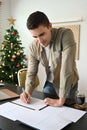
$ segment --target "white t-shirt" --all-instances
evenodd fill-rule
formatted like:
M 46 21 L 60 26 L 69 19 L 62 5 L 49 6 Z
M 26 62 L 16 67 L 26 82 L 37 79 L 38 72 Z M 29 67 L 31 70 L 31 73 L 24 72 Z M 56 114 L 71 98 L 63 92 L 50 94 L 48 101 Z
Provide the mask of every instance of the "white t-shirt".
M 47 59 L 49 63 L 49 75 L 47 81 L 51 82 L 52 84 L 53 82 L 54 77 L 53 72 L 51 68 L 52 68 L 51 65 L 52 67 L 52 62 L 50 53 L 50 49 L 49 46 L 50 48 L 49 44 L 48 46 L 44 48 L 46 53 Z

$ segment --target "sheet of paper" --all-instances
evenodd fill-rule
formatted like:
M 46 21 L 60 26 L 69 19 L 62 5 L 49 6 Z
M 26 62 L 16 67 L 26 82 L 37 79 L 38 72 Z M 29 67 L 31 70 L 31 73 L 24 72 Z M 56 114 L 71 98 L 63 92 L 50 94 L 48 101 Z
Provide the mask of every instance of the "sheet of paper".
M 49 112 L 49 114 L 53 114 L 51 115 L 56 114 L 58 116 L 59 116 L 64 119 L 68 120 L 72 120 L 70 121 L 75 122 L 79 120 L 86 112 L 86 111 L 79 110 L 72 108 L 64 106 L 60 107 L 52 107 L 50 106 L 45 109 L 43 109 L 43 112 L 44 114 Z
M 81 110 L 78 110 L 73 108 L 67 107 L 64 106 L 62 112 L 61 116 L 65 118 L 70 119 L 74 122 L 78 121 L 86 112 Z
M 12 102 L 21 106 L 23 106 L 30 109 L 36 110 L 40 110 L 47 106 L 44 102 L 43 100 L 37 98 L 31 97 L 31 100 L 29 104 L 27 104 L 21 101 L 20 98 L 13 101 Z
M 0 115 L 1 115 L 15 121 L 16 120 L 18 120 L 26 124 L 42 130 L 60 130 L 69 124 L 69 123 L 74 122 L 75 122 L 81 118 L 86 112 L 84 111 L 79 110 L 63 106 L 64 107 L 53 107 L 49 106 L 44 109 L 37 111 L 39 110 L 32 110 L 17 104 L 10 102 L 6 102 L 8 103 L 5 103 L 1 105 L 0 106 Z
M 37 111 L 25 108 L 26 107 L 22 107 L 18 105 L 8 102 L 9 103 L 2 104 L 0 107 L 0 115 L 1 115 L 15 121 L 16 120 L 18 120 L 28 125 L 30 125 L 41 130 L 59 130 L 63 128 L 70 123 L 72 122 L 70 120 L 66 120 L 55 114 L 57 113 L 54 113 L 53 115 L 49 112 L 44 113 L 43 111 L 44 109 L 40 111 Z
M 49 112 L 50 115 L 54 113 L 58 116 L 62 118 L 68 120 L 72 120 L 70 121 L 75 122 L 79 120 L 86 112 L 86 111 L 79 110 L 72 108 L 64 106 L 60 107 L 52 107 L 50 106 L 45 109 L 43 109 L 43 111 L 44 113 Z
M 62 118 L 61 118 L 58 116 L 54 115 L 50 115 L 47 113 L 43 114 L 42 111 L 38 111 L 38 114 L 35 110 L 36 113 L 34 113 L 32 120 L 32 123 L 30 118 L 29 120 L 29 116 L 27 120 L 26 121 L 26 117 L 23 118 L 23 116 L 18 120 L 25 122 L 23 123 L 28 124 L 35 127 L 36 128 L 40 129 L 41 130 L 60 130 L 72 122 L 70 120 L 66 120 Z M 32 118 L 32 113 L 31 116 Z

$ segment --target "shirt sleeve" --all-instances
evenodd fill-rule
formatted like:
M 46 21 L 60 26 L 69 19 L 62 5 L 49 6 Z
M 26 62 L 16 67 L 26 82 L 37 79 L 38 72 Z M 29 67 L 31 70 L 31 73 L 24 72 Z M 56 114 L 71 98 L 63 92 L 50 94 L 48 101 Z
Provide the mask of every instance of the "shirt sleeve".
M 36 55 L 37 52 L 34 46 L 33 47 L 33 43 L 29 48 L 28 62 L 28 69 L 26 78 L 25 87 L 25 91 L 28 92 L 28 91 L 32 93 L 32 92 L 35 88 L 36 86 L 35 81 L 38 70 L 38 66 L 39 62 L 36 57 L 37 53 Z
M 72 31 L 70 29 L 66 29 L 63 34 L 62 39 L 62 47 L 63 51 L 62 49 L 61 64 L 60 79 L 60 83 L 59 96 L 60 98 L 65 97 L 65 98 L 68 97 L 69 92 L 71 88 L 73 79 L 74 72 L 75 62 L 75 57 L 76 45 Z

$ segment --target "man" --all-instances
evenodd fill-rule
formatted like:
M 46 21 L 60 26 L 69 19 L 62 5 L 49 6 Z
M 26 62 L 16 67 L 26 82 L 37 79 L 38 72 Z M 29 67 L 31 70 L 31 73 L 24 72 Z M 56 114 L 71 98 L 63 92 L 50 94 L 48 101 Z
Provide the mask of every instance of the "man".
M 43 89 L 43 92 L 49 94 L 47 95 L 51 95 L 52 98 L 48 97 L 44 99 L 44 101 L 47 105 L 56 106 L 63 106 L 66 101 L 67 98 L 71 98 L 71 99 L 75 98 L 75 91 L 77 90 L 78 80 L 78 75 L 76 67 L 75 58 L 76 45 L 72 31 L 70 29 L 60 28 L 58 29 L 52 28 L 52 24 L 50 23 L 48 18 L 43 12 L 37 11 L 36 11 L 29 16 L 27 20 L 27 27 L 29 30 L 31 34 L 35 39 L 32 43 L 29 48 L 29 54 L 28 69 L 25 86 L 25 95 L 23 92 L 20 96 L 21 100 L 24 102 L 29 103 L 30 101 L 30 97 L 35 87 L 35 78 L 38 71 L 38 67 L 40 62 L 45 68 L 46 73 L 47 77 L 46 82 Z M 56 99 L 53 98 L 56 97 Z

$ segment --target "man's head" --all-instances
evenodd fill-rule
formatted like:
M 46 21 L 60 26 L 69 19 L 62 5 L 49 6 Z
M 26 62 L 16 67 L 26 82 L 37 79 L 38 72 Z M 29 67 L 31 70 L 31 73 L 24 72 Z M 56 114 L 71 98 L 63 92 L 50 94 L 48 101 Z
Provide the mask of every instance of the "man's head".
M 50 22 L 49 21 L 48 17 L 42 12 L 38 11 L 37 11 L 33 13 L 28 17 L 27 22 L 27 27 L 29 30 L 37 28 L 41 25 L 47 26 L 48 27 Z
M 27 22 L 27 27 L 32 35 L 36 40 L 36 42 L 37 40 L 39 44 L 42 44 L 40 45 L 44 47 L 48 46 L 49 42 L 50 44 L 51 37 L 51 33 L 52 25 L 49 21 L 48 17 L 42 12 L 38 11 L 37 11 L 33 13 L 28 17 Z

